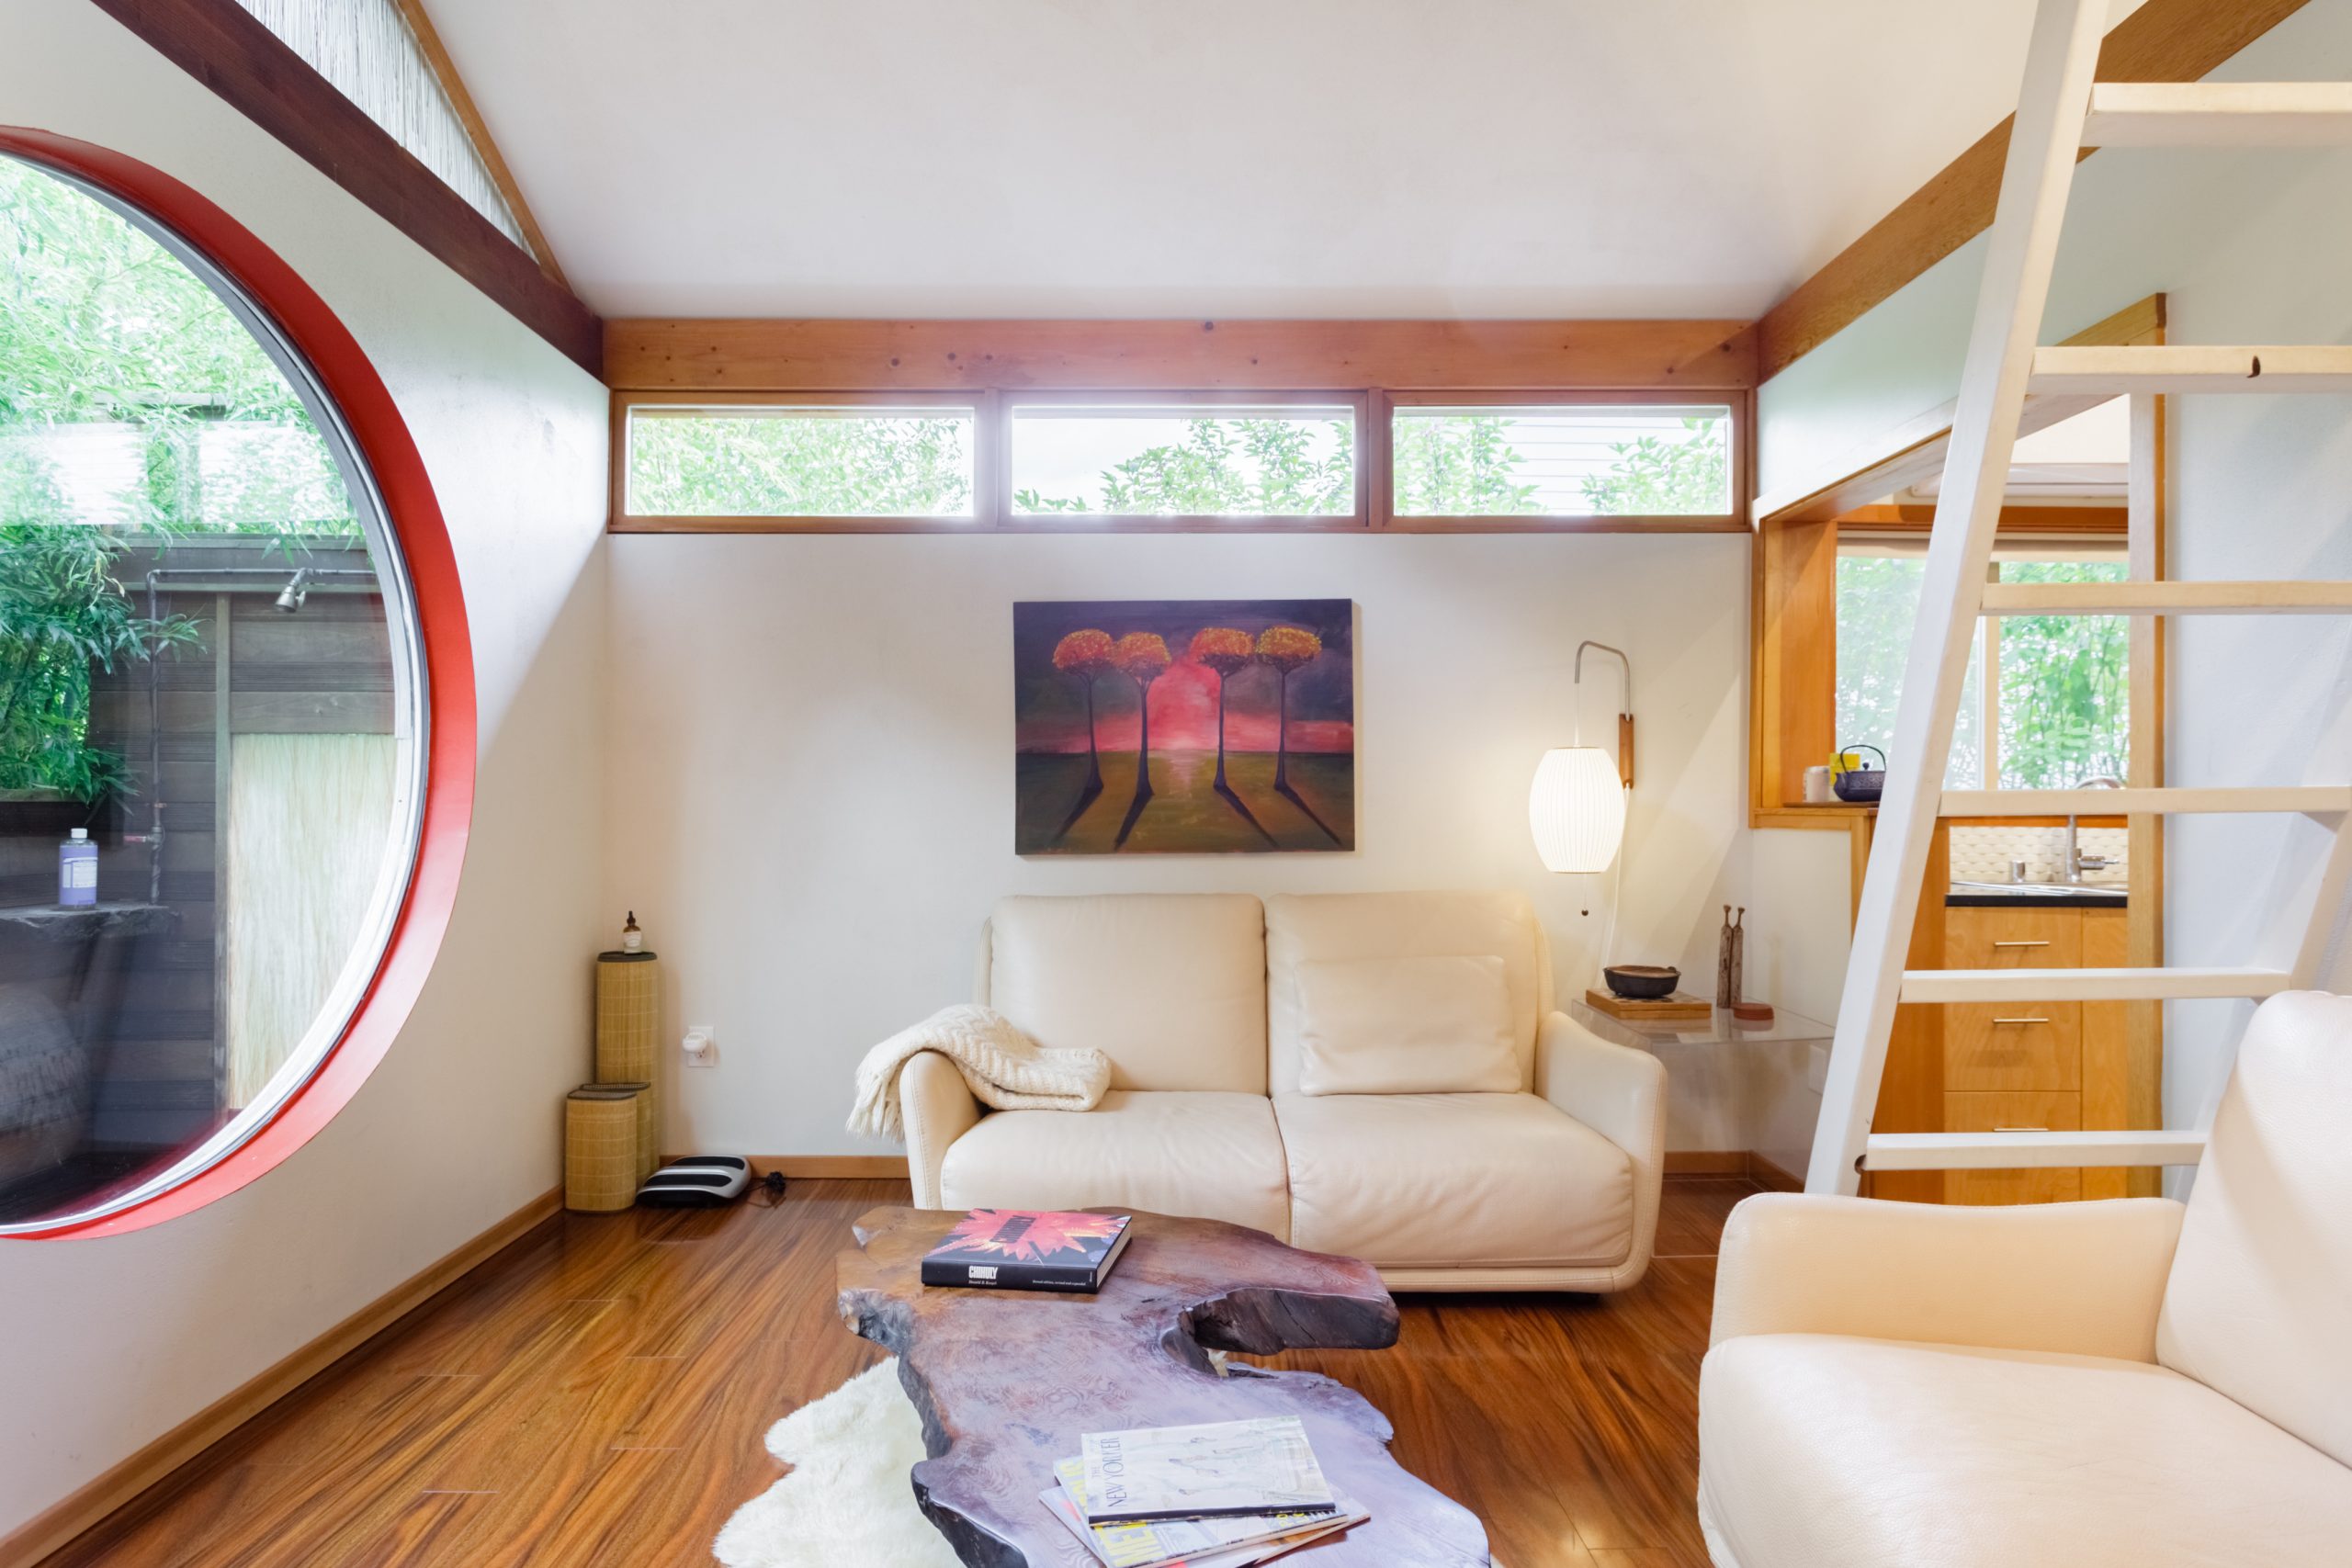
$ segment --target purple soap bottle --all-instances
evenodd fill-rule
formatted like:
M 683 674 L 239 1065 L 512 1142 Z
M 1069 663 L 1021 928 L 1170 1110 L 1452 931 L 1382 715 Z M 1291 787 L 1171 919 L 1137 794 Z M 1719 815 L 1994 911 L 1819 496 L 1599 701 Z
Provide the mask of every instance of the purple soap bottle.
M 67 908 L 92 908 L 97 903 L 97 846 L 89 840 L 86 828 L 74 828 L 59 850 L 59 905 Z

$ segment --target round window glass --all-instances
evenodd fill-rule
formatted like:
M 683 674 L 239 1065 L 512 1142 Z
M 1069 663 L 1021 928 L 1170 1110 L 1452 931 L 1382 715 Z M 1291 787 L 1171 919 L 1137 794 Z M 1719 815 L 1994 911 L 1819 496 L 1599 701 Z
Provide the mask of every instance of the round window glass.
M 413 593 L 379 493 L 338 412 L 266 315 L 202 256 L 151 219 L 58 171 L 0 155 L 0 1234 L 36 1232 L 125 1210 L 213 1166 L 259 1131 L 333 1052 L 378 970 L 416 860 L 426 722 Z

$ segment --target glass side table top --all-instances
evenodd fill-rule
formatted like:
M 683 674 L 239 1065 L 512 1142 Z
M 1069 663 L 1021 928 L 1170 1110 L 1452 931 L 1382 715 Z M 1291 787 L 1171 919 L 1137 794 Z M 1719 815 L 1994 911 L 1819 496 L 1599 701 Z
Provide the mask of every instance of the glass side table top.
M 1835 1033 L 1833 1026 L 1778 1007 L 1770 1023 L 1752 1024 L 1737 1021 L 1728 1008 L 1713 1008 L 1709 1020 L 1685 1019 L 1639 1022 L 1619 1019 L 1600 1011 L 1579 998 L 1565 998 L 1560 1006 L 1572 1019 L 1602 1038 L 1644 1049 L 1661 1043 L 1690 1044 L 1729 1044 L 1827 1040 Z

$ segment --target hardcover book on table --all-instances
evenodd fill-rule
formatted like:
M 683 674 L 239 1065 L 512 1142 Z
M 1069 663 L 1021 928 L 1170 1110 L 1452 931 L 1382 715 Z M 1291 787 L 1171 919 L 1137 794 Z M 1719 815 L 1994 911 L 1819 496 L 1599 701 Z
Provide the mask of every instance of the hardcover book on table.
M 920 1278 L 924 1285 L 1039 1290 L 1091 1292 L 1099 1290 L 1125 1247 L 1132 1216 L 1078 1212 L 983 1209 L 970 1211 L 922 1260 Z
M 1089 1521 L 1098 1524 L 1283 1512 L 1329 1514 L 1336 1501 L 1297 1417 L 1267 1418 L 1089 1434 L 1080 1438 Z

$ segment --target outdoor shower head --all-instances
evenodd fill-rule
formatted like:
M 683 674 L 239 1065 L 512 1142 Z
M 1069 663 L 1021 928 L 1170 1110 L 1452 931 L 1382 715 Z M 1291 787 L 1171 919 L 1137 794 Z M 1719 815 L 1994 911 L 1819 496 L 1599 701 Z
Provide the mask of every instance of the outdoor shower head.
M 290 615 L 301 609 L 305 602 L 309 589 L 309 569 L 300 569 L 291 577 L 286 586 L 276 597 L 275 605 L 278 611 Z

